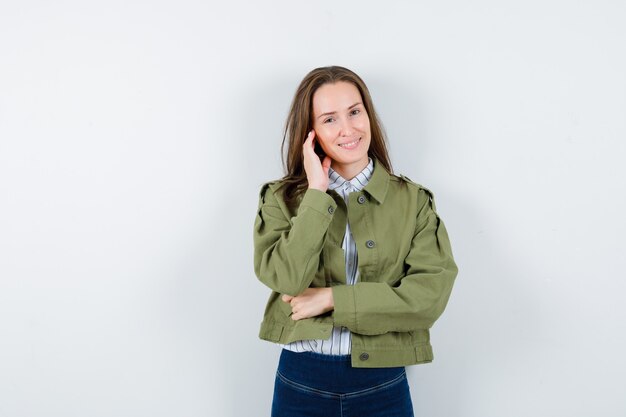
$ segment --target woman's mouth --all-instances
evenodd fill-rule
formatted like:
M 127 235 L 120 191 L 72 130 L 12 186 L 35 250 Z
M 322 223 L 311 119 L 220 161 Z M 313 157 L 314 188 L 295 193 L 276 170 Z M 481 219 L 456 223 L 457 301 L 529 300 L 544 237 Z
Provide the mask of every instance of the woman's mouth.
M 358 139 L 354 141 L 341 144 L 337 145 L 344 149 L 349 150 L 355 149 L 358 145 L 360 142 L 362 138 L 358 138 Z

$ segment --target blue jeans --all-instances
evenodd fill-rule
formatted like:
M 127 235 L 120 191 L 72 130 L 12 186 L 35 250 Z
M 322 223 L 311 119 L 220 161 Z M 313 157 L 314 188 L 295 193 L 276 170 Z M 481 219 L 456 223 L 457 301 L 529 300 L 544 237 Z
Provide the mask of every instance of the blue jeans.
M 280 358 L 275 383 L 272 407 L 272 417 L 390 417 L 414 417 L 409 388 L 404 367 L 384 368 L 352 368 L 349 355 L 326 355 L 310 352 L 298 353 L 283 349 Z

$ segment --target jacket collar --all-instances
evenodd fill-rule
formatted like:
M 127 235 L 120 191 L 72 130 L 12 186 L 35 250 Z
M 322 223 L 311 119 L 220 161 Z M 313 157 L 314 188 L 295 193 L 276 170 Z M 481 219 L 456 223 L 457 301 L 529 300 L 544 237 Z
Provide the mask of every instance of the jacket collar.
M 390 177 L 390 175 L 383 165 L 382 166 L 376 157 L 372 157 L 374 164 L 374 169 L 371 178 L 367 184 L 363 189 L 367 193 L 380 203 L 382 204 L 385 198 L 388 188 Z

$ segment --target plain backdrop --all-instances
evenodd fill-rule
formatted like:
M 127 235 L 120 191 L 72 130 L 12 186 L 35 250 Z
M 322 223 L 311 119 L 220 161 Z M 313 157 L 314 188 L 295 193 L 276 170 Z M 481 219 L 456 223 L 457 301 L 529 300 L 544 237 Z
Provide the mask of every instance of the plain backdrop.
M 309 69 L 338 64 L 356 71 L 367 82 L 385 127 L 395 170 L 432 189 L 450 236 L 460 271 L 446 312 L 432 329 L 435 362 L 407 368 L 417 417 L 625 416 L 626 361 L 625 250 L 626 172 L 626 3 L 619 1 L 316 1 L 0 1 L 0 417 L 268 416 L 279 348 L 256 337 L 269 291 L 253 273 L 252 229 L 261 183 L 281 177 L 280 146 L 284 121 L 295 88 Z

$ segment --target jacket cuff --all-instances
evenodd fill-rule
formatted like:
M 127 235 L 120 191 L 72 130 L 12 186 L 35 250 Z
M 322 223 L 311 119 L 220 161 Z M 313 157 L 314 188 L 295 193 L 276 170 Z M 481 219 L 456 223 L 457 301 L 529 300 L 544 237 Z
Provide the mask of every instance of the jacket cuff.
M 310 188 L 312 189 L 307 189 L 301 201 L 298 211 L 299 212 L 306 208 L 310 208 L 331 219 L 335 211 L 337 204 L 330 195 L 323 191 Z
M 342 326 L 347 328 L 354 332 L 357 332 L 356 311 L 356 307 L 354 287 L 351 285 L 339 285 L 331 287 L 332 291 L 334 304 L 334 308 L 333 317 L 335 326 Z

